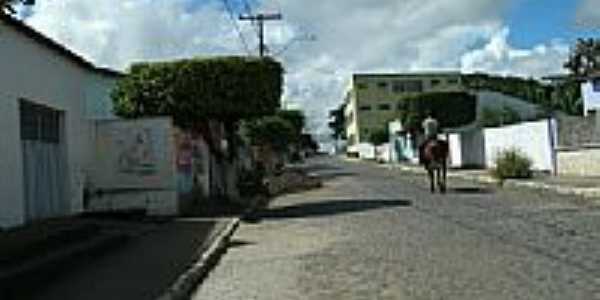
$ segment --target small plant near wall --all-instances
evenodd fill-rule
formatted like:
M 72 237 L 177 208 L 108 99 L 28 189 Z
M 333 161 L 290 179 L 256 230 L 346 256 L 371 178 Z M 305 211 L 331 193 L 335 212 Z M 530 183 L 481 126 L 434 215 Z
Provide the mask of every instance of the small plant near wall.
M 507 179 L 524 179 L 532 177 L 532 169 L 531 171 L 532 162 L 527 156 L 517 149 L 509 149 L 500 152 L 495 160 L 496 167 L 491 170 L 491 175 L 502 183 Z

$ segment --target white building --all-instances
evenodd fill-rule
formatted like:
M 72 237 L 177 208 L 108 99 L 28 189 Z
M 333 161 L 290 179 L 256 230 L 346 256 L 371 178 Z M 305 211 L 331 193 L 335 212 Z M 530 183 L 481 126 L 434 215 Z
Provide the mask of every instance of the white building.
M 596 75 L 598 76 L 593 76 L 585 80 L 581 85 L 581 89 L 584 105 L 584 116 L 588 116 L 589 112 L 592 111 L 600 110 L 600 75 Z
M 83 209 L 83 186 L 94 156 L 94 132 L 93 119 L 112 119 L 112 107 L 109 92 L 121 74 L 114 71 L 96 67 L 76 54 L 11 17 L 1 16 L 0 21 L 0 130 L 2 134 L 0 140 L 0 227 L 12 227 L 38 219 L 75 213 Z

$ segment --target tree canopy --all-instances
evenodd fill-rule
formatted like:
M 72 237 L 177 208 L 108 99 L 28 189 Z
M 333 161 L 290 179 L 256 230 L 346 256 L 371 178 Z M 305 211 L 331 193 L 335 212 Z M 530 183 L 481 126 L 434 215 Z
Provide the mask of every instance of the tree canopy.
M 475 121 L 477 101 L 475 96 L 464 92 L 435 92 L 431 93 L 425 93 L 411 97 L 403 98 L 398 105 L 402 112 L 402 121 L 409 130 L 419 130 L 421 122 L 426 118 L 428 113 L 438 120 L 442 128 L 450 128 L 463 126 Z
M 336 139 L 340 138 L 345 139 L 345 116 L 344 114 L 345 104 L 342 104 L 335 109 L 334 109 L 329 112 L 330 121 L 328 124 L 329 128 L 333 131 L 332 137 Z
M 168 115 L 173 117 L 176 124 L 183 128 L 190 128 L 200 121 L 212 119 L 227 122 L 235 122 L 241 119 L 258 117 L 275 113 L 279 106 L 283 81 L 283 69 L 280 63 L 270 58 L 238 57 L 218 57 L 177 60 L 169 62 L 139 63 L 132 66 L 126 76 L 118 82 L 112 94 L 116 114 L 126 118 L 133 118 L 145 116 L 159 116 Z
M 580 77 L 584 77 L 600 71 L 600 39 L 590 38 L 585 39 L 580 37 L 572 49 L 568 59 L 564 64 L 564 67 L 570 71 L 574 75 Z
M 293 143 L 298 141 L 294 126 L 287 120 L 278 115 L 271 115 L 273 116 L 268 116 L 257 119 L 247 124 L 247 133 L 252 145 L 269 145 L 277 151 L 286 151 L 288 146 Z

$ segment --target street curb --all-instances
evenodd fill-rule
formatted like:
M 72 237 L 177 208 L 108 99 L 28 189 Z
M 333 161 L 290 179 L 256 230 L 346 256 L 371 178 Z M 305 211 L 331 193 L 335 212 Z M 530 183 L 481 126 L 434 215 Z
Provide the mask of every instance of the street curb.
M 197 287 L 208 274 L 226 251 L 228 243 L 231 237 L 235 232 L 239 226 L 241 218 L 237 217 L 231 220 L 224 229 L 219 233 L 205 252 L 201 256 L 197 262 L 177 279 L 173 285 L 161 296 L 157 300 L 179 300 L 188 299 Z
M 563 195 L 574 195 L 586 198 L 595 198 L 600 197 L 600 188 L 580 188 L 557 185 L 552 185 L 544 183 L 532 181 L 521 181 L 508 179 L 504 181 L 503 186 L 521 188 L 525 188 L 548 191 Z M 473 180 L 487 184 L 499 184 L 498 180 L 486 176 L 468 175 L 453 173 L 448 172 L 448 177 L 460 178 L 466 180 Z M 397 166 L 385 166 L 390 169 L 396 168 L 401 171 L 410 172 L 416 174 L 425 174 L 426 172 L 415 167 L 412 167 L 399 165 Z

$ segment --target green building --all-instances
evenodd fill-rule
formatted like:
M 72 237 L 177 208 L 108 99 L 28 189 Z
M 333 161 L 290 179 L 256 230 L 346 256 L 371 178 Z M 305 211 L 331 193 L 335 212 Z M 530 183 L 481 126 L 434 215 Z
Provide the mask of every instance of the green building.
M 400 103 L 403 98 L 410 97 L 423 93 L 434 92 L 458 92 L 466 90 L 459 72 L 437 72 L 433 73 L 378 74 L 354 74 L 345 98 L 345 119 L 346 135 L 349 145 L 355 145 L 360 143 L 369 142 L 370 135 L 379 130 L 384 130 L 389 122 L 400 118 L 403 108 Z

